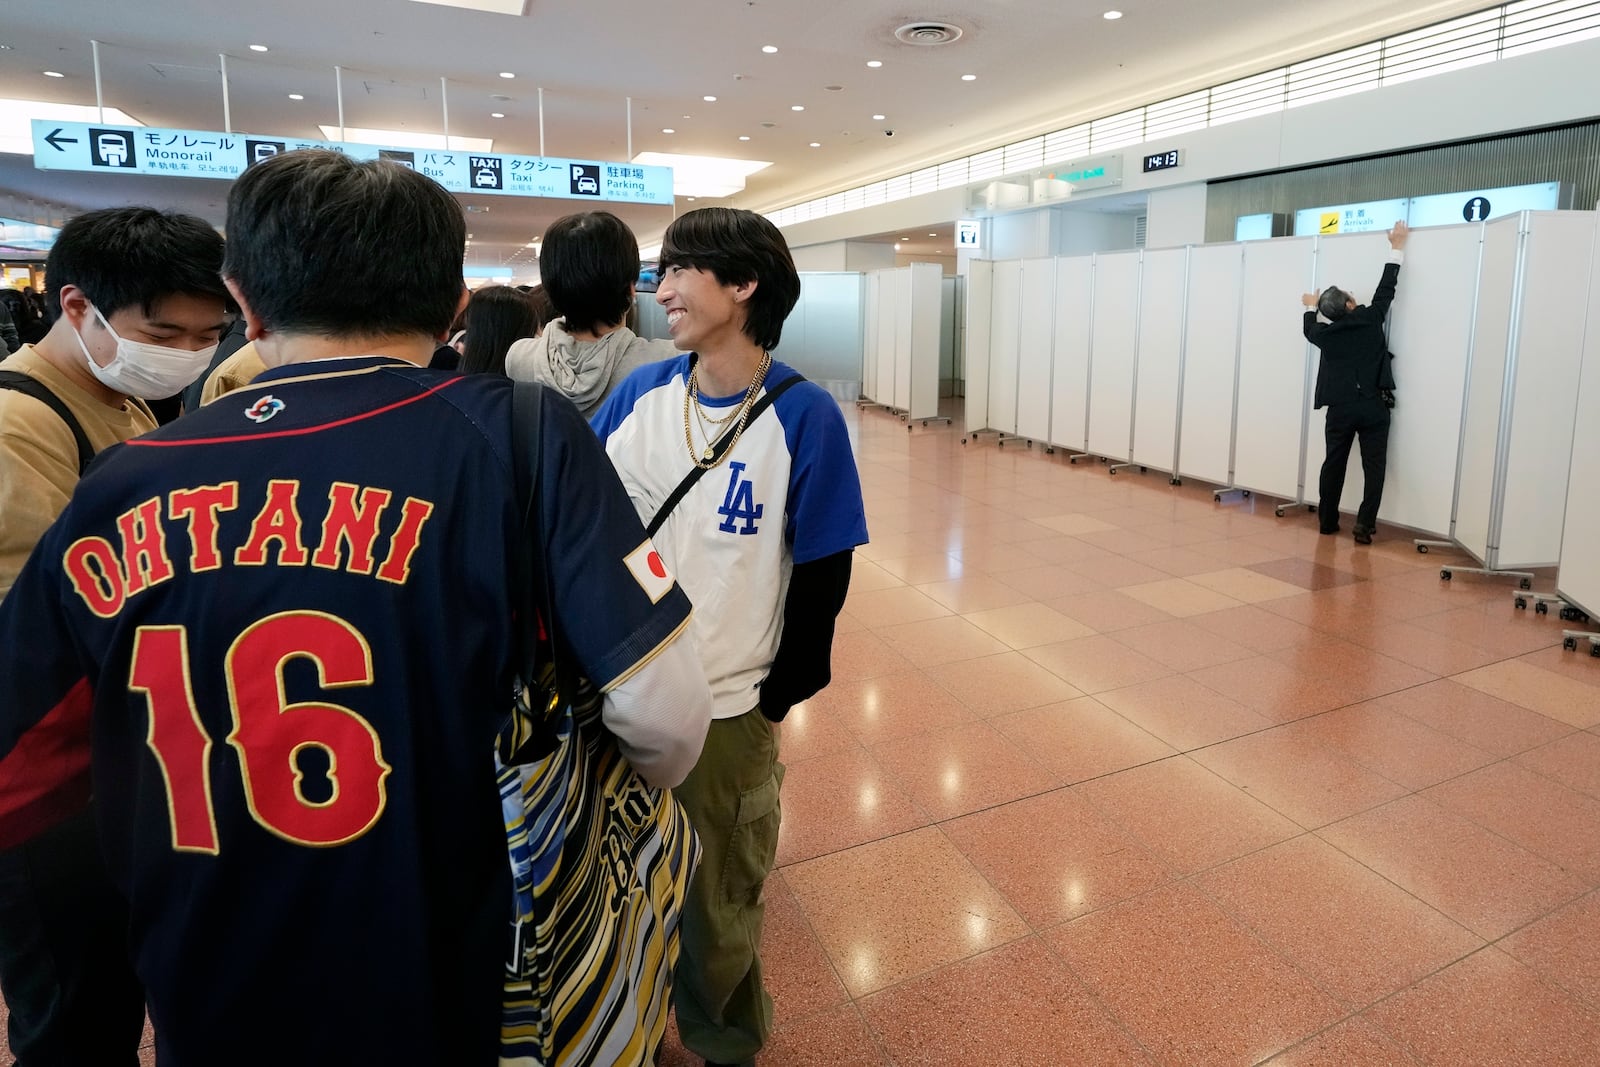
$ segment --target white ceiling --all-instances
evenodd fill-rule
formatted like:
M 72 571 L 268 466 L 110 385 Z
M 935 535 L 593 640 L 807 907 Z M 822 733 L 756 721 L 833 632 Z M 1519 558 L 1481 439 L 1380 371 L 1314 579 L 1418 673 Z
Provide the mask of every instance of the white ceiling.
M 1416 3 L 1388 0 L 1079 0 L 927 0 L 530 0 L 525 17 L 491 14 L 405 0 L 156 0 L 117 4 L 79 0 L 6 0 L 0 52 L 0 97 L 92 104 L 95 98 L 90 36 L 100 40 L 105 101 L 154 126 L 221 130 L 223 112 L 218 53 L 227 53 L 235 130 L 319 138 L 318 125 L 338 122 L 334 66 L 343 66 L 346 125 L 441 131 L 440 77 L 447 77 L 451 134 L 494 138 L 496 151 L 540 153 L 537 88 L 544 87 L 545 154 L 620 161 L 628 149 L 627 98 L 633 98 L 632 149 L 771 160 L 730 203 L 765 211 L 935 162 L 1488 6 L 1481 0 Z M 35 172 L 28 157 L 0 154 L 0 214 L 10 197 L 82 208 L 134 201 L 173 205 L 221 222 L 227 187 L 222 182 Z M 473 262 L 505 262 L 573 205 L 566 201 L 462 197 L 474 235 Z M 901 44 L 894 29 L 922 20 L 952 23 L 965 31 L 960 41 L 933 49 Z M 649 244 L 673 217 L 669 208 L 613 207 Z M 1101 18 L 1113 2 L 1126 13 L 1119 21 Z

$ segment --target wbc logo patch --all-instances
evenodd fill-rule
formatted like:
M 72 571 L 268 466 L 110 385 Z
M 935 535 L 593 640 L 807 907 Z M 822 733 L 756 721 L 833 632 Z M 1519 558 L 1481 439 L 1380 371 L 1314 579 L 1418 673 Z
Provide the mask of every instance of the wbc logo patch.
M 624 563 L 641 588 L 653 603 L 658 603 L 673 587 L 675 580 L 651 542 L 648 539 L 624 558 Z
M 284 402 L 270 395 L 261 396 L 255 403 L 245 410 L 246 416 L 258 424 L 267 421 L 283 410 L 285 406 Z

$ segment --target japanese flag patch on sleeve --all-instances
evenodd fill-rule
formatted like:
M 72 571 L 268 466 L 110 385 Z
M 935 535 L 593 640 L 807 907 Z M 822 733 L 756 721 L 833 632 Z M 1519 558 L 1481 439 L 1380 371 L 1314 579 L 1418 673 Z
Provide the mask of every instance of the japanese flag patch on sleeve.
M 648 539 L 624 558 L 624 563 L 641 588 L 653 603 L 658 603 L 674 586 L 675 580 L 651 541 Z

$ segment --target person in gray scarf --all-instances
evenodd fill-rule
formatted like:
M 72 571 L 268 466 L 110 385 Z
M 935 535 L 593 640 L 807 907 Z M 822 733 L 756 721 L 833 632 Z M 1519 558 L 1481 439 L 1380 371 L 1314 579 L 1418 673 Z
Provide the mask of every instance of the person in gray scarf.
M 632 306 L 640 264 L 637 241 L 625 223 L 615 215 L 601 211 L 564 216 L 547 229 L 540 253 L 541 281 L 559 317 L 547 325 L 539 337 L 516 341 L 506 355 L 506 372 L 512 379 L 538 382 L 564 393 L 587 419 L 618 384 L 639 366 L 679 354 L 671 340 L 645 340 L 623 325 Z

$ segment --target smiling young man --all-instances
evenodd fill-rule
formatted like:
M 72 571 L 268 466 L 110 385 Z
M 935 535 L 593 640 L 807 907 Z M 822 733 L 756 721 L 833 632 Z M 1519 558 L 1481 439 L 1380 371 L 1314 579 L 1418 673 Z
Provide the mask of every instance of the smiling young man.
M 44 337 L 0 363 L 0 369 L 24 376 L 0 391 L 0 601 L 6 597 L 35 544 L 69 503 L 85 457 L 157 427 L 145 400 L 172 396 L 202 372 L 228 321 L 229 297 L 220 278 L 225 243 L 215 229 L 201 219 L 138 206 L 90 212 L 67 222 L 49 255 L 47 300 L 55 321 Z M 94 814 L 80 805 L 67 819 L 25 845 L 0 851 L 0 987 L 9 1008 L 8 1034 L 18 1064 L 135 1064 L 143 1027 L 144 996 L 125 952 L 127 909 L 110 880 L 95 841 Z M 0 773 L 0 797 L 14 784 Z
M 685 910 L 681 959 L 673 993 L 679 1031 L 685 1046 L 711 1063 L 750 1063 L 771 1033 L 772 1004 L 762 985 L 759 951 L 764 910 L 763 885 L 774 862 L 780 817 L 777 725 L 794 705 L 828 685 L 834 624 L 848 589 L 853 549 L 868 540 L 859 479 L 840 408 L 827 392 L 771 357 L 801 284 L 781 233 L 766 219 L 749 211 L 709 207 L 675 219 L 664 236 L 657 301 L 665 308 L 674 344 L 689 355 L 646 366 L 630 376 L 592 419 L 642 519 L 649 524 L 691 470 L 703 473 L 662 522 L 654 542 L 697 607 L 689 631 L 711 682 L 715 716 L 699 762 L 675 794 L 684 804 L 705 848 Z M 758 407 L 771 394 L 770 413 Z

